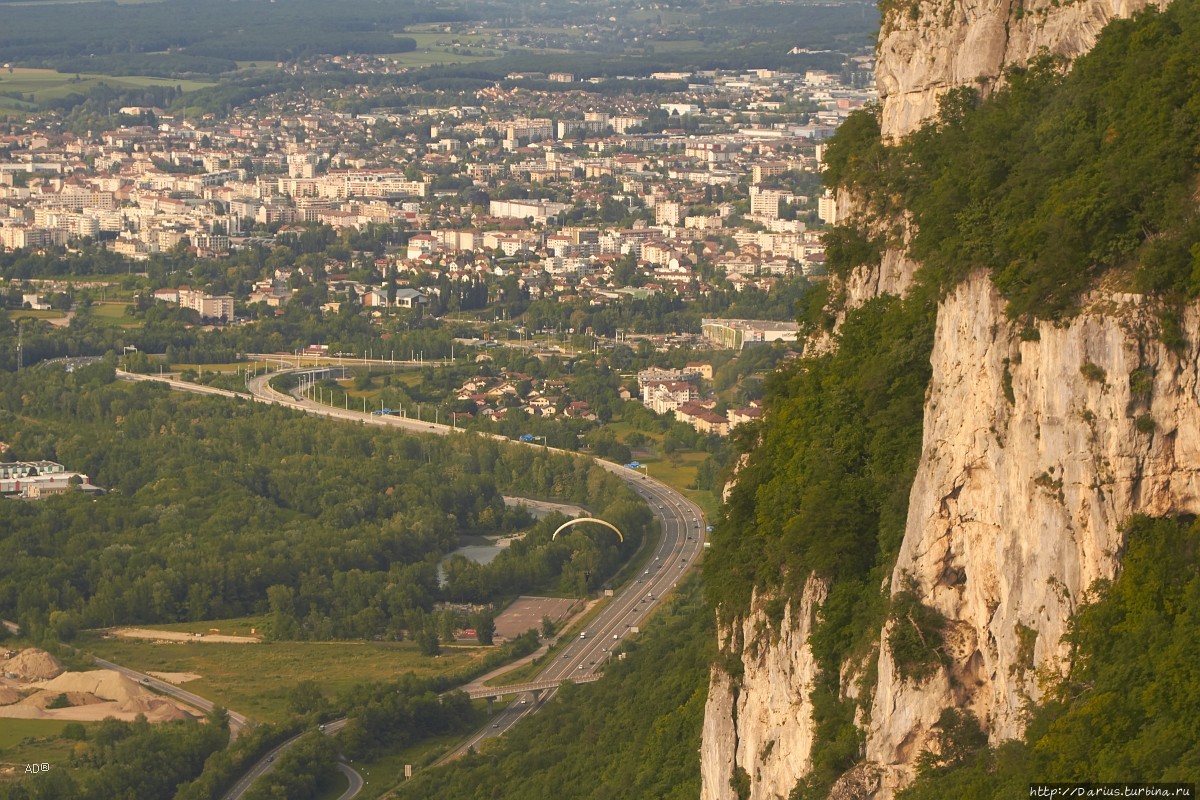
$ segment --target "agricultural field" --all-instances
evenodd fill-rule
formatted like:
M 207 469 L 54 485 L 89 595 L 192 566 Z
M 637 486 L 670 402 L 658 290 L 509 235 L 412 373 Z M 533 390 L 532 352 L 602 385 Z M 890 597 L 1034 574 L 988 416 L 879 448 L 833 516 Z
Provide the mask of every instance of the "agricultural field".
M 52 765 L 61 763 L 70 757 L 76 743 L 61 736 L 63 729 L 71 722 L 58 720 L 39 720 L 5 719 L 0 727 L 0 781 L 7 777 L 21 777 L 23 765 L 48 763 Z M 15 766 L 18 772 L 5 774 L 5 767 Z
M 73 93 L 83 94 L 102 83 L 117 89 L 139 88 L 154 86 L 178 86 L 186 92 L 208 87 L 215 84 L 195 81 L 143 76 L 111 76 L 95 74 L 68 74 L 49 69 L 19 68 L 0 69 L 0 94 L 20 93 L 21 100 L 8 96 L 0 96 L 0 113 L 24 113 L 35 109 L 36 104 L 65 97 Z
M 424 676 L 462 672 L 491 652 L 492 648 L 446 647 L 438 658 L 424 657 L 413 643 L 337 642 L 269 642 L 258 644 L 233 644 L 197 642 L 158 644 L 149 641 L 102 638 L 90 633 L 77 643 L 82 650 L 139 671 L 198 674 L 202 677 L 183 684 L 186 689 L 258 720 L 277 723 L 288 718 L 287 697 L 289 689 L 305 679 L 317 682 L 328 698 L 335 698 L 358 683 L 386 681 L 408 672 Z M 204 622 L 205 628 L 218 627 L 225 631 L 226 625 Z
M 126 314 L 128 304 L 123 302 L 97 302 L 92 307 L 91 313 L 94 320 L 101 324 L 129 329 L 143 327 L 143 323 Z
M 50 320 L 61 319 L 65 317 L 66 313 L 62 311 L 50 310 L 15 309 L 8 312 L 9 316 L 13 319 L 43 319 Z

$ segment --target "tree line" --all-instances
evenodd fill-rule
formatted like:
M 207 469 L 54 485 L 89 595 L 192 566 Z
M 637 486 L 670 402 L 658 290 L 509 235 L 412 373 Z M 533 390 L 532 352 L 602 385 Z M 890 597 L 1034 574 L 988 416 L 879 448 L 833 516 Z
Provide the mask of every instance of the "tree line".
M 159 386 L 114 382 L 111 364 L 101 364 L 67 373 L 61 370 L 23 371 L 0 387 L 0 438 L 13 446 L 10 457 L 54 460 L 87 474 L 110 493 L 98 500 L 76 492 L 34 503 L 0 503 L 0 555 L 8 566 L 0 581 L 0 613 L 18 620 L 29 634 L 67 638 L 76 628 L 270 614 L 270 635 L 286 638 L 401 638 L 427 627 L 428 616 L 443 593 L 438 583 L 438 561 L 457 546 L 460 533 L 510 533 L 527 524 L 520 512 L 505 510 L 501 492 L 560 499 L 629 518 L 630 529 L 640 533 L 633 493 L 616 478 L 585 460 L 474 437 L 419 437 L 348 424 L 317 424 L 295 412 L 250 403 L 175 394 Z M 548 573 L 513 565 L 513 573 L 550 580 Z M 511 577 L 497 584 L 512 593 L 529 584 Z M 602 559 L 591 581 L 602 581 L 611 562 Z M 525 558 L 536 562 L 543 556 L 531 546 Z

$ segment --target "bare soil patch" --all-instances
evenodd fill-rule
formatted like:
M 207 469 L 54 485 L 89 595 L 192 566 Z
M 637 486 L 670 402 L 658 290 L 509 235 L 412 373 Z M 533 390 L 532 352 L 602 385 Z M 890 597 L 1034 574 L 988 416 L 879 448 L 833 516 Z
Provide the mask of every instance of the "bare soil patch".
M 501 613 L 496 619 L 496 635 L 506 639 L 511 639 L 531 629 L 541 629 L 543 617 L 547 616 L 556 623 L 568 616 L 580 601 L 569 598 L 520 597 Z
M 246 636 L 237 636 L 218 634 L 200 634 L 137 628 L 121 628 L 107 632 L 119 638 L 126 638 L 168 642 L 185 642 L 230 643 L 255 644 L 262 642 L 261 638 Z

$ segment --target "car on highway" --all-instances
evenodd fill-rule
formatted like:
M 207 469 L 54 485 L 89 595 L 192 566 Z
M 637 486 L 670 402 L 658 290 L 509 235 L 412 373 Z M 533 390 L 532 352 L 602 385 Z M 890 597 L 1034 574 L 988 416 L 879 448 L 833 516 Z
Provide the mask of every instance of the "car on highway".
M 499 727 L 499 723 L 493 723 L 492 728 L 494 729 L 498 729 Z

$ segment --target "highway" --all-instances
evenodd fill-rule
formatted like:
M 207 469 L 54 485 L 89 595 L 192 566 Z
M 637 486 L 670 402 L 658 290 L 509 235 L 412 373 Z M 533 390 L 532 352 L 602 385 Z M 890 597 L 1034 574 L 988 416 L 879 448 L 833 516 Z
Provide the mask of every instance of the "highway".
M 642 473 L 597 458 L 595 462 L 624 480 L 648 502 L 651 511 L 659 517 L 662 535 L 643 573 L 615 593 L 590 622 L 582 637 L 575 639 L 536 677 L 538 681 L 590 681 L 619 644 L 637 628 L 697 561 L 704 545 L 706 525 L 702 510 L 680 492 Z M 451 435 L 465 431 L 446 425 L 387 415 L 366 414 L 350 409 L 340 409 L 276 391 L 268 383 L 279 372 L 252 377 L 247 384 L 251 396 L 153 375 L 139 375 L 118 371 L 117 376 L 124 380 L 165 382 L 174 389 L 255 400 L 340 420 L 398 428 L 416 433 Z M 530 693 L 517 698 L 447 758 L 457 757 L 486 739 L 500 735 L 534 711 L 554 693 L 551 688 L 538 700 Z M 294 375 L 337 368 L 337 364 L 289 369 Z M 504 436 L 493 435 L 496 439 L 522 445 Z M 545 448 L 555 452 L 580 455 L 555 448 Z M 523 443 L 531 447 L 546 447 L 536 443 Z M 498 687 L 497 694 L 506 694 Z
M 662 536 L 642 574 L 618 591 L 587 626 L 582 637 L 571 640 L 563 651 L 534 680 L 539 683 L 558 681 L 590 682 L 615 648 L 638 627 L 695 563 L 703 548 L 705 523 L 701 509 L 677 491 L 636 471 L 598 459 L 597 463 L 621 477 L 649 503 L 651 509 L 660 519 Z M 486 740 L 500 735 L 532 713 L 554 693 L 548 688 L 539 699 L 533 692 L 522 693 L 440 763 L 459 757 Z M 502 687 L 495 687 L 494 696 L 511 695 Z

